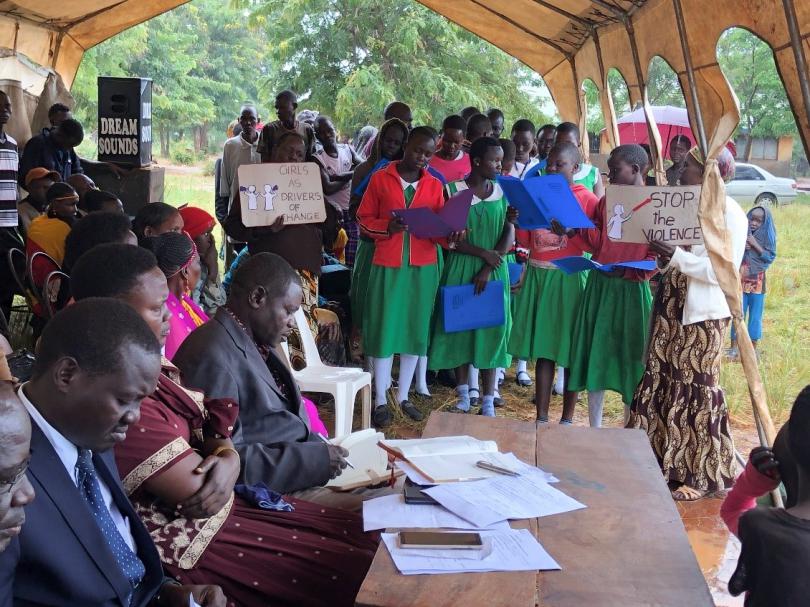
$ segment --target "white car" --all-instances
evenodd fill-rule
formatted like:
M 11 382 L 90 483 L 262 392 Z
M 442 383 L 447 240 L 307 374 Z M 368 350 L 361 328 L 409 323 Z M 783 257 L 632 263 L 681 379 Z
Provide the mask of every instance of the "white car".
M 798 193 L 796 180 L 789 178 L 776 177 L 760 167 L 751 164 L 737 163 L 734 179 L 725 185 L 727 194 L 741 204 L 755 204 L 768 207 L 790 203 L 794 201 Z

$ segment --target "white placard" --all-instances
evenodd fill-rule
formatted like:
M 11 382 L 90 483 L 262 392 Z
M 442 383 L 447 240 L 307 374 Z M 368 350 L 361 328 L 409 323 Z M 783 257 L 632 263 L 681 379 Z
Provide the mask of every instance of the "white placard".
M 238 169 L 242 222 L 247 227 L 269 226 L 282 214 L 286 225 L 313 223 L 323 223 L 326 219 L 326 211 L 319 166 L 311 161 L 306 163 L 269 163 L 241 165 Z

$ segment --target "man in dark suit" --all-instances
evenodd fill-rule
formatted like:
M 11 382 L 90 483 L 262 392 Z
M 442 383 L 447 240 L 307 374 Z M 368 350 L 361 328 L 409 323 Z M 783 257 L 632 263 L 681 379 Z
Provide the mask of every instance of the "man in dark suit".
M 154 391 L 160 369 L 160 347 L 152 331 L 130 306 L 112 299 L 90 299 L 71 306 L 52 319 L 42 334 L 32 380 L 17 393 L 31 418 L 31 452 L 28 475 L 38 497 L 26 507 L 26 523 L 0 559 L 0 605 L 109 607 L 188 606 L 190 592 L 202 607 L 225 607 L 225 598 L 217 586 L 182 586 L 164 577 L 158 552 L 122 488 L 111 447 L 125 439 L 128 427 L 139 419 L 141 400 Z
M 240 415 L 231 437 L 242 461 L 240 481 L 248 484 L 263 482 L 275 490 L 285 493 L 321 486 L 341 473 L 346 466 L 345 457 L 348 453 L 345 449 L 324 442 L 311 432 L 309 420 L 298 389 L 286 365 L 273 350 L 291 331 L 295 324 L 294 315 L 303 301 L 299 276 L 282 257 L 269 253 L 259 253 L 249 257 L 236 271 L 226 305 L 220 308 L 212 320 L 195 330 L 187 337 L 172 361 L 182 372 L 185 385 L 202 391 L 210 398 L 230 398 L 239 403 Z

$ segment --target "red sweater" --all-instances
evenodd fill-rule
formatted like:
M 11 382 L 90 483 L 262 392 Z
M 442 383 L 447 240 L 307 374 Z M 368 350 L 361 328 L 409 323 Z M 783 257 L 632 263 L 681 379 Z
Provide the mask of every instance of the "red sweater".
M 779 485 L 779 481 L 774 480 L 758 471 L 749 460 L 744 470 L 736 480 L 732 488 L 721 505 L 720 515 L 729 529 L 734 535 L 738 535 L 738 528 L 739 518 L 747 511 L 755 507 L 757 498 L 775 489 Z
M 395 161 L 378 171 L 372 176 L 358 209 L 357 216 L 362 232 L 375 240 L 376 244 L 373 260 L 374 265 L 390 267 L 401 267 L 405 231 L 390 235 L 387 228 L 393 211 L 406 208 L 401 178 L 396 168 L 400 161 Z M 422 171 L 413 200 L 408 208 L 427 207 L 437 212 L 444 204 L 442 183 L 426 171 Z M 437 240 L 418 238 L 410 234 L 409 264 L 413 266 L 423 266 L 437 263 Z
M 588 250 L 587 243 L 578 235 L 571 238 L 564 236 L 559 236 L 547 229 L 538 229 L 536 230 L 516 230 L 516 238 L 518 245 L 530 249 L 530 260 L 541 262 L 550 262 L 555 259 L 573 256 L 581 256 L 584 250 Z M 579 184 L 572 184 L 571 189 L 585 214 L 593 221 L 595 221 L 594 214 L 599 200 L 590 190 Z
M 610 240 L 605 229 L 606 197 L 602 197 L 597 206 L 593 220 L 596 228 L 578 231 L 585 244 L 585 249 L 593 254 L 593 260 L 601 264 L 606 264 L 625 261 L 656 260 L 656 257 L 647 244 L 620 243 Z M 636 270 L 625 268 L 623 279 L 640 282 L 648 280 L 655 274 L 657 270 L 649 271 Z

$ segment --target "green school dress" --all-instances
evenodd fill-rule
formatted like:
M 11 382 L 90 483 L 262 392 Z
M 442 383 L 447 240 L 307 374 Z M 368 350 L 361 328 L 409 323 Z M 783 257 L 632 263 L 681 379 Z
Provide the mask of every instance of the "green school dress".
M 523 360 L 533 360 L 541 358 L 553 361 L 560 366 L 568 368 L 570 363 L 572 336 L 579 309 L 580 300 L 585 286 L 585 276 L 581 273 L 567 274 L 556 268 L 540 267 L 529 262 L 525 274 L 523 286 L 517 294 L 513 322 L 514 329 L 510 335 L 508 351 L 515 358 Z
M 625 404 L 631 404 L 635 390 L 643 375 L 645 368 L 645 349 L 652 303 L 652 295 L 647 281 L 641 282 L 608 277 L 598 271 L 590 271 L 573 335 L 569 383 L 569 389 L 576 392 L 585 389 L 593 391 L 610 390 L 620 393 Z
M 411 235 L 405 232 L 403 236 L 403 249 L 401 266 L 397 268 L 373 265 L 370 271 L 362 316 L 362 330 L 364 349 L 367 355 L 376 358 L 386 358 L 395 354 L 426 355 L 429 345 L 432 314 L 440 279 L 439 263 L 422 266 L 411 266 L 409 260 L 409 255 Z M 416 183 L 408 184 L 404 191 L 405 206 L 409 207 L 416 193 Z
M 375 242 L 371 239 L 367 239 L 361 236 L 355 255 L 355 260 L 353 268 L 349 296 L 350 294 L 351 313 L 353 327 L 362 328 L 362 315 L 375 248 Z
M 460 332 L 444 333 L 442 310 L 438 304 L 434 320 L 428 366 L 433 369 L 448 369 L 471 363 L 480 370 L 511 366 L 511 358 L 507 351 L 508 338 L 511 331 L 509 276 L 507 263 L 505 258 L 500 266 L 491 273 L 490 281 L 499 280 L 503 283 L 504 308 L 506 321 L 502 326 Z M 467 220 L 467 239 L 470 244 L 487 249 L 494 249 L 502 234 L 507 210 L 507 203 L 501 187 L 494 183 L 493 192 L 485 201 L 474 196 Z M 447 256 L 440 286 L 454 286 L 472 283 L 475 275 L 485 264 L 480 258 L 450 250 Z M 449 196 L 468 188 L 463 180 L 446 185 Z

